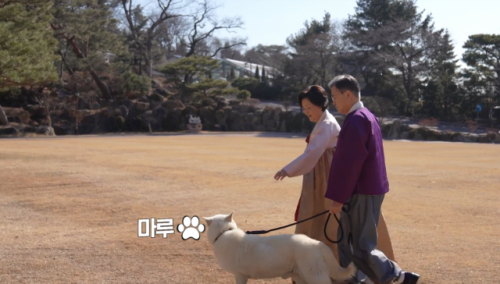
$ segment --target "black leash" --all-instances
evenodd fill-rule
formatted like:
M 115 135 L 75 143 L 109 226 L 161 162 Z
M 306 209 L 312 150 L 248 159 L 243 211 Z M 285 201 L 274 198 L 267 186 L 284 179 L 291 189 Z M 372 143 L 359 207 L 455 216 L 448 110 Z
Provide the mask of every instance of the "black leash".
M 309 220 L 317 217 L 327 213 L 330 211 L 326 210 L 322 212 L 313 216 L 297 222 L 284 226 L 268 230 L 247 231 L 246 233 L 249 234 L 265 234 L 274 231 L 289 227 Z M 330 212 L 325 223 L 324 230 L 325 237 L 331 242 L 334 243 L 340 243 L 342 240 L 344 236 L 343 228 L 336 214 L 334 214 L 334 216 L 339 225 L 339 229 L 341 230 L 341 236 L 339 240 L 338 241 L 334 241 L 329 238 L 327 234 L 327 227 L 331 213 Z M 342 211 L 348 213 L 348 209 L 346 210 L 344 206 L 349 204 L 347 203 L 342 207 Z

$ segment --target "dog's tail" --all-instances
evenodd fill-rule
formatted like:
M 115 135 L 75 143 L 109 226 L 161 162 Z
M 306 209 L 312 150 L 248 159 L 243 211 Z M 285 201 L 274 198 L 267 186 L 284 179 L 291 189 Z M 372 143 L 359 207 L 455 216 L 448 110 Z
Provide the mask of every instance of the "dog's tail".
M 324 245 L 322 252 L 323 257 L 325 261 L 328 266 L 329 272 L 329 277 L 335 280 L 342 281 L 349 280 L 354 276 L 356 272 L 356 268 L 353 262 L 350 263 L 347 268 L 341 267 L 334 256 L 332 251 L 328 246 Z

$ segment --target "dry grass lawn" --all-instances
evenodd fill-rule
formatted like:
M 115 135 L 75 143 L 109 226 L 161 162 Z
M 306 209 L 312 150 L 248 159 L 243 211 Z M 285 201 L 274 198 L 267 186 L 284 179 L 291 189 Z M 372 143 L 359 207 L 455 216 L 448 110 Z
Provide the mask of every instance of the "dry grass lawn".
M 137 223 L 140 218 L 173 218 L 176 226 L 185 215 L 211 216 L 215 214 L 234 212 L 235 221 L 245 230 L 268 229 L 291 223 L 301 188 L 301 177 L 276 182 L 272 179 L 275 173 L 304 150 L 304 138 L 263 137 L 250 135 L 203 135 L 75 137 L 36 139 L 0 139 L 0 283 L 233 283 L 233 277 L 219 268 L 203 233 L 200 241 L 183 241 L 179 233 L 166 237 L 138 238 Z M 385 141 L 385 150 L 391 189 L 384 202 L 383 209 L 390 231 L 398 263 L 403 267 L 421 274 L 421 283 L 495 283 L 500 277 L 500 145 L 448 143 L 432 143 Z M 249 283 L 290 283 L 280 279 Z M 288 228 L 274 233 L 292 233 L 294 228 Z

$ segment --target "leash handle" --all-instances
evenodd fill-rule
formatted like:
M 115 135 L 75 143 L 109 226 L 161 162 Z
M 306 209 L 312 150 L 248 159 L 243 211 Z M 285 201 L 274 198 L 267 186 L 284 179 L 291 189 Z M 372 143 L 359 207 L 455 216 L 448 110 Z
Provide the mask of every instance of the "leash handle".
M 341 223 L 336 214 L 334 214 L 334 216 L 337 221 L 339 225 L 339 229 L 341 230 L 341 236 L 338 241 L 334 241 L 329 238 L 327 232 L 327 227 L 329 219 L 331 215 L 331 213 L 330 213 L 327 218 L 327 219 L 325 223 L 324 230 L 324 234 L 327 239 L 332 243 L 333 243 L 337 244 L 341 242 L 344 236 L 343 228 Z

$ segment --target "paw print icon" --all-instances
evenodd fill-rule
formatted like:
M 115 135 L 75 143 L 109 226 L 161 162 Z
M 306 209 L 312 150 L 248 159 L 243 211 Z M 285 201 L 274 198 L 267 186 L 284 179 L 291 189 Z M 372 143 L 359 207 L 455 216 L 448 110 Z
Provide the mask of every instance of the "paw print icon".
M 183 217 L 183 222 L 177 226 L 177 231 L 182 234 L 182 239 L 185 240 L 192 238 L 195 240 L 199 240 L 200 238 L 200 233 L 204 232 L 206 227 L 202 224 L 200 224 L 200 220 L 197 216 L 193 216 L 191 219 L 188 215 Z

